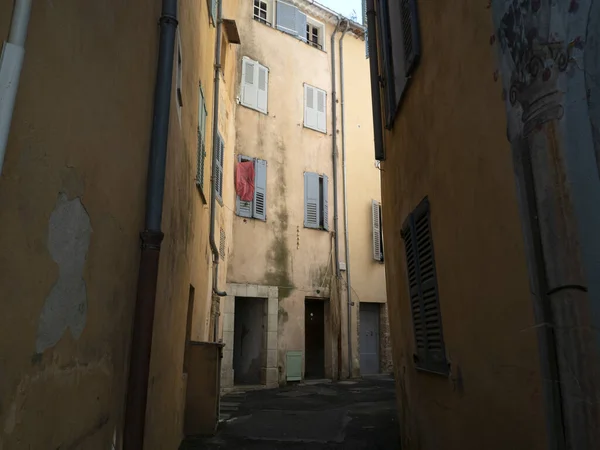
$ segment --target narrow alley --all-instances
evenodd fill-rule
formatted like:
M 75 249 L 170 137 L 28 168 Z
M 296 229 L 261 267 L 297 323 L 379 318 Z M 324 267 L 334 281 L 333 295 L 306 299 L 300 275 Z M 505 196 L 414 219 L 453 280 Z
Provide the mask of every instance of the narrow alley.
M 352 381 L 332 382 L 327 380 L 310 382 L 273 389 L 244 391 L 239 389 L 224 396 L 221 403 L 221 422 L 215 436 L 204 438 L 189 438 L 179 450 L 214 449 L 327 449 L 399 449 L 399 435 L 393 377 L 382 375 Z

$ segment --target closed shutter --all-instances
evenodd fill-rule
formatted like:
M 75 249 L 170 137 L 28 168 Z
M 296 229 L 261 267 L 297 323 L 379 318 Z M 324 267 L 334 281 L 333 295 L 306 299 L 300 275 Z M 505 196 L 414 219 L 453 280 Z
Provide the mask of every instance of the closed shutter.
M 380 207 L 378 201 L 372 200 L 372 228 L 373 250 L 373 258 L 377 261 L 382 261 L 381 236 L 380 211 L 379 212 Z
M 222 200 L 223 173 L 224 142 L 222 136 L 218 133 L 217 140 L 217 146 L 215 150 L 216 152 L 216 161 L 215 186 L 216 194 L 218 199 Z
M 362 24 L 365 29 L 365 50 L 366 58 L 369 58 L 368 36 L 367 23 L 367 0 L 362 0 Z
M 305 42 L 306 42 L 307 38 L 307 16 L 303 13 L 297 10 L 295 19 L 296 25 L 296 29 L 297 37 Z
M 327 129 L 326 116 L 326 94 L 324 90 L 316 90 L 317 98 L 317 129 L 325 133 Z
M 241 101 L 243 105 L 253 108 L 257 108 L 258 92 L 258 82 L 256 74 L 258 63 L 246 57 L 244 57 L 242 61 L 242 97 Z
M 318 121 L 315 98 L 315 88 L 305 84 L 304 103 L 304 125 L 309 128 L 316 129 L 318 125 Z
M 255 161 L 255 179 L 254 204 L 253 217 L 263 221 L 266 221 L 266 192 L 267 170 L 267 162 L 263 160 L 257 159 Z
M 277 4 L 277 29 L 293 35 L 297 35 L 296 18 L 297 8 L 284 2 L 278 1 Z
M 263 113 L 267 114 L 268 110 L 268 77 L 269 73 L 267 68 L 257 63 L 258 75 L 258 80 L 257 99 L 256 108 Z
M 308 228 L 319 228 L 320 219 L 319 214 L 320 205 L 319 204 L 319 175 L 315 173 L 305 172 L 304 177 L 305 196 L 304 205 L 305 212 L 304 215 L 304 226 Z
M 402 29 L 403 34 L 404 62 L 405 73 L 408 78 L 413 69 L 417 59 L 420 54 L 420 42 L 418 18 L 416 0 L 400 0 L 401 13 Z
M 325 175 L 323 175 L 322 178 L 323 193 L 322 197 L 323 201 L 322 211 L 323 217 L 323 229 L 329 230 L 328 217 L 329 219 L 328 212 L 328 177 Z
M 442 328 L 435 263 L 430 221 L 429 201 L 425 198 L 410 217 L 403 231 L 403 237 L 405 241 L 408 277 L 416 346 L 418 357 L 417 365 L 423 369 L 446 374 L 448 370 L 446 359 Z
M 200 86 L 199 91 L 199 100 L 198 123 L 197 150 L 197 164 L 196 185 L 202 189 L 204 188 L 204 177 L 206 153 L 205 142 L 206 123 L 207 113 L 203 90 Z
M 236 214 L 241 217 L 252 218 L 253 214 L 253 201 L 244 201 L 240 200 L 240 198 L 236 193 Z M 249 161 L 253 158 L 249 158 L 238 155 L 238 162 Z
M 214 26 L 216 26 L 217 16 L 217 0 L 209 0 L 210 5 L 210 9 L 209 9 L 211 17 L 212 22 Z

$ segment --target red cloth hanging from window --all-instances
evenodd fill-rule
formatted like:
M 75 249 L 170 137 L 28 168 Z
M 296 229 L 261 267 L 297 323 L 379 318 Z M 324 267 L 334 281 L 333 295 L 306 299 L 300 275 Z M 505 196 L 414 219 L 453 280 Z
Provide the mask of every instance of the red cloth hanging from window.
M 254 161 L 245 161 L 243 162 L 239 162 L 236 169 L 236 192 L 241 201 L 252 201 L 254 197 L 254 180 L 255 178 Z

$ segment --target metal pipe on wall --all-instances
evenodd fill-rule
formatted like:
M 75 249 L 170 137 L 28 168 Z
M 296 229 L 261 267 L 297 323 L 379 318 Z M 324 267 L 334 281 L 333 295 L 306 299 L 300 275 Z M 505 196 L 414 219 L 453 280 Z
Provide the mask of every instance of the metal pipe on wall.
M 158 58 L 153 110 L 153 118 L 148 166 L 146 202 L 145 228 L 141 235 L 141 252 L 136 303 L 130 352 L 130 363 L 125 414 L 123 450 L 139 450 L 143 448 L 151 352 L 160 251 L 163 235 L 161 228 L 170 112 L 174 50 L 177 26 L 177 0 L 163 0 L 161 16 L 159 21 L 160 31 Z
M 346 22 L 346 28 L 342 34 L 339 41 L 340 86 L 341 108 L 341 134 L 343 190 L 344 224 L 345 248 L 346 275 L 347 281 L 347 311 L 348 355 L 348 364 L 349 378 L 351 378 L 353 370 L 352 351 L 352 328 L 351 324 L 353 303 L 352 298 L 351 271 L 350 264 L 350 254 L 348 220 L 347 187 L 346 153 L 345 146 L 345 106 L 344 101 L 345 97 L 344 86 L 343 40 L 349 29 L 349 22 Z
M 211 185 L 210 231 L 209 236 L 209 240 L 213 256 L 213 272 L 212 289 L 214 294 L 220 297 L 227 296 L 226 292 L 218 290 L 218 271 L 220 254 L 215 239 L 216 196 L 216 183 L 215 175 L 217 167 L 218 126 L 219 110 L 220 81 L 221 59 L 222 33 L 222 0 L 217 0 L 217 21 L 216 28 L 214 70 L 213 120 L 212 141 Z M 215 316 L 215 340 L 218 340 L 218 318 Z
M 3 45 L 2 52 L 0 56 L 0 176 L 2 171 L 10 129 L 16 98 L 25 51 L 25 44 L 32 5 L 32 0 L 16 0 L 14 5 L 9 34 L 8 39 Z

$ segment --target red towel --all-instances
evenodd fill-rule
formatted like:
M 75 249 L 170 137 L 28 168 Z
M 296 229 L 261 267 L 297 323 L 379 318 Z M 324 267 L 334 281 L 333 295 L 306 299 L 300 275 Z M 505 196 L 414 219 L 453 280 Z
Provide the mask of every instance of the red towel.
M 254 180 L 255 174 L 253 161 L 247 161 L 238 163 L 236 171 L 236 191 L 241 201 L 252 201 L 254 196 Z

